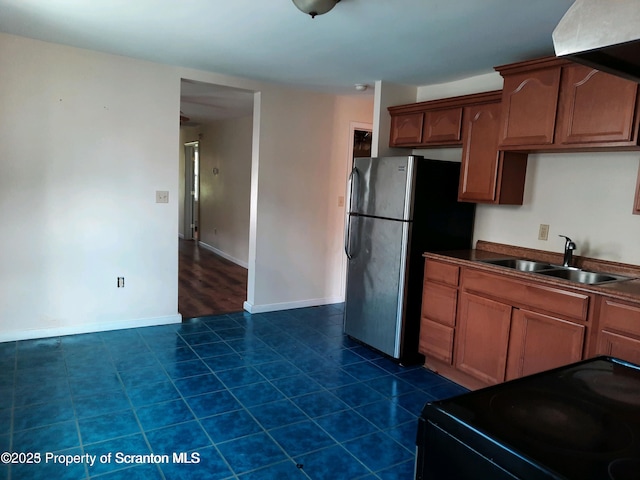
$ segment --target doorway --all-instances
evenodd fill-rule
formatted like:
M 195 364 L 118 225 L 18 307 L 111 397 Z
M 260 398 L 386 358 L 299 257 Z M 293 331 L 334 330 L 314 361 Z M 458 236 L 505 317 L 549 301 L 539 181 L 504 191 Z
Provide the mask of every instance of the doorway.
M 248 282 L 248 252 L 250 212 L 250 197 L 254 104 L 255 92 L 182 78 L 180 96 L 180 162 L 180 209 L 178 301 L 178 310 L 184 319 L 241 311 L 247 298 Z

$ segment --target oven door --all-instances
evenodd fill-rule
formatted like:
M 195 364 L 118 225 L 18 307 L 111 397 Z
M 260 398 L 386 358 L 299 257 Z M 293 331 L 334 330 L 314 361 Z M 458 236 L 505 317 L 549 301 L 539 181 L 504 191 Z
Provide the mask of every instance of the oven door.
M 476 480 L 480 479 L 503 480 L 517 480 L 518 478 L 505 470 L 488 458 L 473 449 L 460 440 L 430 421 L 420 417 L 418 431 L 415 480 Z

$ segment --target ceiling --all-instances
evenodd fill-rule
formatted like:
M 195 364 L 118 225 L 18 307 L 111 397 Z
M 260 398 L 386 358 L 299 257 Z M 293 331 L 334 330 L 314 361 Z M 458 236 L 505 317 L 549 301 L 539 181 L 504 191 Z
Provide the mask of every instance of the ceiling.
M 553 54 L 551 32 L 574 0 L 343 0 L 329 13 L 312 19 L 298 10 L 289 0 L 0 0 L 0 31 L 32 38 L 157 62 L 338 94 L 355 94 L 355 83 L 371 85 L 378 80 L 411 85 L 425 85 L 445 82 L 493 71 L 493 66 Z M 247 102 L 247 93 L 224 89 L 212 92 L 213 100 L 207 97 L 211 90 L 192 82 L 183 89 L 183 97 L 189 97 L 193 117 L 198 107 L 206 108 L 211 101 L 218 106 L 217 116 L 225 109 L 232 111 L 233 100 Z

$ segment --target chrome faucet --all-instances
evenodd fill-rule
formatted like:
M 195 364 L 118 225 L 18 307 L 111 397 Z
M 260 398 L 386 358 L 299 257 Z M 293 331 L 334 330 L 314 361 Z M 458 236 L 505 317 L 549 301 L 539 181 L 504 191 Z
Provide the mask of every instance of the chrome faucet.
M 563 263 L 563 267 L 571 267 L 573 252 L 576 248 L 576 244 L 568 237 L 564 235 L 558 235 L 561 237 L 565 238 L 564 256 Z

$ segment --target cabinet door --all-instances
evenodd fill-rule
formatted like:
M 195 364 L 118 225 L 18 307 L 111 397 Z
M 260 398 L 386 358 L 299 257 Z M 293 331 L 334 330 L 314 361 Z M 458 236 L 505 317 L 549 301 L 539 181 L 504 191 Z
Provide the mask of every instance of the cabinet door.
M 498 152 L 498 135 L 501 107 L 499 103 L 491 103 L 466 108 L 464 115 L 465 121 L 463 137 L 463 150 L 458 200 L 485 203 L 516 204 L 521 206 L 523 199 L 527 159 L 527 154 L 514 152 Z
M 499 146 L 551 145 L 554 140 L 554 132 L 560 82 L 561 66 L 505 75 L 504 80 L 502 103 L 502 116 Z
M 611 75 L 583 65 L 563 66 L 561 92 L 555 143 L 564 144 L 590 144 L 595 147 L 599 144 L 636 144 L 635 139 L 637 134 L 634 122 L 638 88 L 638 84 L 629 80 Z
M 497 138 L 499 126 L 500 104 L 494 103 L 465 108 L 465 127 L 459 193 L 459 200 L 493 202 L 496 197 L 499 161 L 499 155 L 497 145 Z
M 582 360 L 586 328 L 582 325 L 554 317 L 528 311 L 515 309 L 513 313 L 510 336 L 506 379 L 509 380 L 536 373 Z
M 391 117 L 391 127 L 390 146 L 397 146 L 416 145 L 421 143 L 423 130 L 424 112 L 419 112 L 417 113 L 411 113 L 395 115 Z
M 437 144 L 444 145 L 461 143 L 462 107 L 446 109 L 428 111 L 425 114 L 424 129 L 422 140 L 424 144 Z
M 486 298 L 463 292 L 460 297 L 458 324 L 455 345 L 455 367 L 489 385 L 504 382 L 512 307 Z

